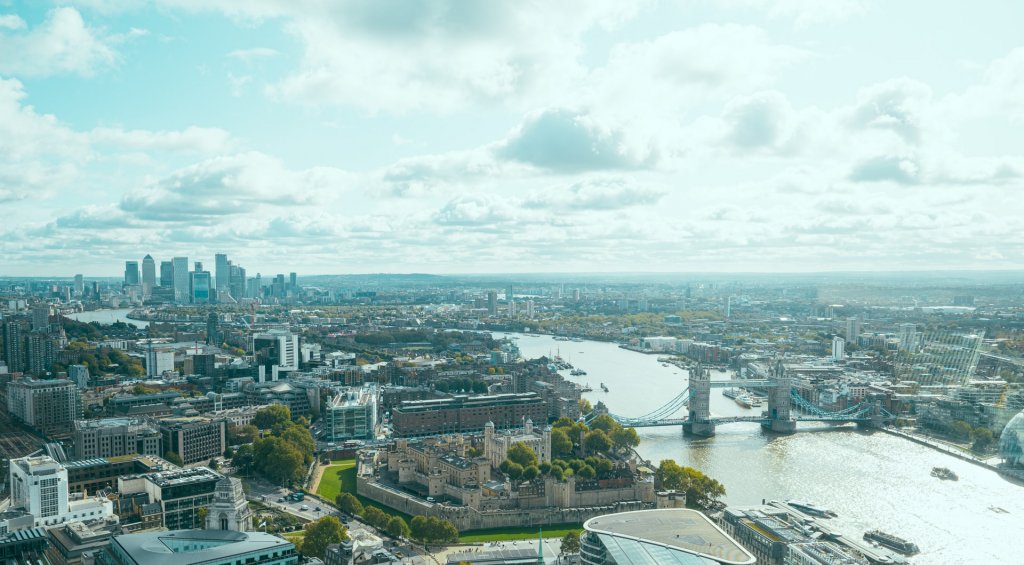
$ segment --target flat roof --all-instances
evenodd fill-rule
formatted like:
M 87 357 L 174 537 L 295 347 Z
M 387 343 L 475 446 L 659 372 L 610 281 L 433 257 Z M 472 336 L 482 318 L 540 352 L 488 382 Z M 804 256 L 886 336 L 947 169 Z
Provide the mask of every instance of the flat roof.
M 673 508 L 635 511 L 604 515 L 590 519 L 584 525 L 585 530 L 593 532 L 603 538 L 608 535 L 615 540 L 602 539 L 606 546 L 610 542 L 619 543 L 623 551 L 646 551 L 645 545 L 683 551 L 687 553 L 700 555 L 730 565 L 744 565 L 756 563 L 756 557 L 730 537 L 701 512 L 694 510 Z M 608 548 L 611 553 L 616 548 Z
M 281 538 L 261 532 L 241 532 L 222 530 L 179 530 L 175 531 L 150 532 L 115 536 L 113 539 L 135 563 L 147 565 L 181 565 L 191 563 L 201 563 L 213 560 L 223 561 L 232 557 L 270 549 L 278 549 L 285 550 L 295 545 Z

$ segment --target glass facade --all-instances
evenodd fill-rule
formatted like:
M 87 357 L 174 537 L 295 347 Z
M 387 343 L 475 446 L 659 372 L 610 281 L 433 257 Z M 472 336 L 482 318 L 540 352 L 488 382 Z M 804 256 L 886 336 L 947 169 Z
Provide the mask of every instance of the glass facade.
M 719 561 L 707 558 L 691 553 L 637 540 L 592 532 L 587 532 L 581 539 L 581 562 L 588 565 L 719 565 Z
M 1002 432 L 1000 442 L 1000 455 L 1007 465 L 1018 467 L 1024 467 L 1024 410 L 1012 418 Z

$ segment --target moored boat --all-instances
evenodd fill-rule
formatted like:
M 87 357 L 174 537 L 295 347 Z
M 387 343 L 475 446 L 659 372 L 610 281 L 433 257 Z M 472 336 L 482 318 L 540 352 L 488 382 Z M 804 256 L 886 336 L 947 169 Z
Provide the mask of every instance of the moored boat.
M 826 508 L 821 507 L 809 502 L 794 500 L 787 500 L 786 504 L 800 511 L 815 517 L 830 518 L 837 517 L 836 513 Z
M 867 531 L 863 536 L 865 540 L 876 542 L 878 544 L 906 555 L 913 555 L 920 552 L 918 546 L 914 543 L 891 534 L 877 530 Z
M 941 467 L 934 467 L 931 472 L 931 476 L 938 478 L 941 480 L 947 480 L 958 481 L 958 476 L 951 470 L 947 468 Z

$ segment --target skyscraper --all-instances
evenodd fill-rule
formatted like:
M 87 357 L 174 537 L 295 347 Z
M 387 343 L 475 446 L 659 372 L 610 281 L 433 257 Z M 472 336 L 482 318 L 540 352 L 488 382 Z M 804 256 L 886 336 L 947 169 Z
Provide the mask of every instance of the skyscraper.
M 180 303 L 185 303 L 189 302 L 190 291 L 188 261 L 188 257 L 174 257 L 172 260 L 172 271 L 175 302 Z
M 150 297 L 152 293 L 152 289 L 156 286 L 156 270 L 155 261 L 151 255 L 147 254 L 144 258 L 142 264 L 142 278 L 143 296 L 146 298 Z
M 217 292 L 230 292 L 231 276 L 231 263 L 228 259 L 226 254 L 215 254 L 215 285 Z
M 244 298 L 247 296 L 246 284 L 246 270 L 239 266 L 231 264 L 229 269 L 230 275 L 229 293 L 236 300 Z
M 125 261 L 124 285 L 128 286 L 139 285 L 141 280 L 139 269 L 139 261 Z
M 162 287 L 173 287 L 173 263 L 170 261 L 162 261 L 160 265 L 160 276 L 159 285 Z
M 211 302 L 211 277 L 209 272 L 199 270 L 189 274 L 190 298 L 190 302 L 194 304 L 205 304 Z
M 297 273 L 291 272 L 289 276 L 289 288 L 294 291 L 298 291 L 297 278 Z
M 8 317 L 2 320 L 2 326 L 4 356 L 9 372 L 26 372 L 28 363 L 25 345 L 25 337 L 30 328 L 28 320 L 21 317 Z
M 489 315 L 493 316 L 497 314 L 497 295 L 496 291 L 488 291 L 487 296 L 487 306 Z
M 76 274 L 74 277 L 74 291 L 77 296 L 81 297 L 84 292 L 84 278 L 82 274 Z

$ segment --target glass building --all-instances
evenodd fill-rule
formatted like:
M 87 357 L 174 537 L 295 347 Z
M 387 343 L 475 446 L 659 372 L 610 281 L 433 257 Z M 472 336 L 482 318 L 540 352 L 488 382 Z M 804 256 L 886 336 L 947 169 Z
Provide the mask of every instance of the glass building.
M 1001 435 L 1000 444 L 1000 455 L 1007 465 L 1014 467 L 1024 467 L 1024 410 L 1012 418 L 1005 427 Z
M 297 565 L 300 559 L 293 544 L 281 538 L 261 532 L 242 532 L 223 530 L 178 530 L 121 535 L 114 537 L 109 547 L 98 555 L 97 561 L 98 565 L 191 565 L 195 564 L 212 565 Z
M 581 559 L 583 564 L 592 565 L 748 565 L 756 563 L 756 557 L 728 535 L 703 514 L 695 510 L 673 508 L 627 512 L 600 516 L 588 520 L 584 525 L 585 530 L 581 538 Z

